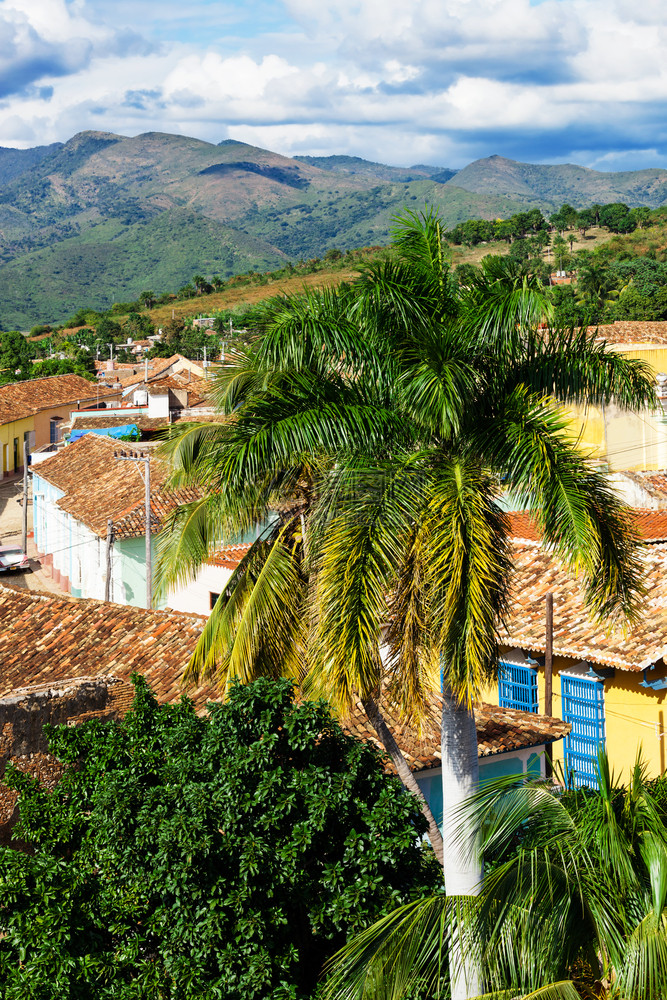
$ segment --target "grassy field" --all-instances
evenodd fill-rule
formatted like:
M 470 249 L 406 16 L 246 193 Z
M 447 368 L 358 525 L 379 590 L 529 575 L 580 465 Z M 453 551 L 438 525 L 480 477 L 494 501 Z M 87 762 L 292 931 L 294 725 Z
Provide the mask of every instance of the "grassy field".
M 304 289 L 333 287 L 344 281 L 353 280 L 358 273 L 353 267 L 342 269 L 338 267 L 334 269 L 323 269 L 315 273 L 278 279 L 269 279 L 265 284 L 241 285 L 220 292 L 185 300 L 175 300 L 171 303 L 154 308 L 149 314 L 156 327 L 164 326 L 169 319 L 212 315 L 218 312 L 253 304 L 277 294 L 295 295 Z M 482 244 L 472 248 L 451 247 L 452 267 L 463 263 L 478 265 L 483 257 L 492 254 L 507 254 L 509 245 L 505 241 Z M 593 227 L 583 239 L 577 230 L 572 250 L 592 249 L 615 238 L 605 229 Z M 546 260 L 554 257 L 550 250 L 545 253 Z M 624 241 L 630 237 L 620 237 Z M 667 231 L 664 237 L 667 243 Z

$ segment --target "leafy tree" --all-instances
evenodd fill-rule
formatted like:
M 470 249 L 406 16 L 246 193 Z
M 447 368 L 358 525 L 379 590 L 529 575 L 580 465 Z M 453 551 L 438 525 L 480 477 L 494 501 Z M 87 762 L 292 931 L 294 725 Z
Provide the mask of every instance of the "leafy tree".
M 141 293 L 139 297 L 139 301 L 145 309 L 150 310 L 155 304 L 156 300 L 156 296 L 154 292 L 150 290 L 146 290 Z
M 14 382 L 18 379 L 29 377 L 31 365 L 31 359 L 35 354 L 34 349 L 23 334 L 17 331 L 0 333 L 0 383 Z
M 623 203 L 611 203 L 603 206 L 600 211 L 600 224 L 615 233 L 628 233 L 633 231 L 636 227 L 636 220 L 632 215 L 627 205 Z
M 48 358 L 33 364 L 28 377 L 37 378 L 56 375 L 73 373 L 78 375 L 91 381 L 95 381 L 96 377 L 92 370 L 92 363 L 87 364 L 73 359 Z
M 458 804 L 477 783 L 477 747 L 472 702 L 497 673 L 497 626 L 505 610 L 511 569 L 507 524 L 499 502 L 501 482 L 525 497 L 548 542 L 580 575 L 591 612 L 601 618 L 636 614 L 641 569 L 625 507 L 577 449 L 553 397 L 563 402 L 612 400 L 628 409 L 654 402 L 652 379 L 644 366 L 598 346 L 592 335 L 539 327 L 549 309 L 536 283 L 526 279 L 504 258 L 487 256 L 467 287 L 456 286 L 448 270 L 438 217 L 407 215 L 395 225 L 393 259 L 370 266 L 350 288 L 276 301 L 256 350 L 237 355 L 219 379 L 218 401 L 235 419 L 224 424 L 184 428 L 165 446 L 175 465 L 174 483 L 197 482 L 208 494 L 172 514 L 160 543 L 160 582 L 182 581 L 197 571 L 211 547 L 252 529 L 260 531 L 210 618 L 191 664 L 191 676 L 210 676 L 223 686 L 230 678 L 287 672 L 326 694 L 343 710 L 357 694 L 383 740 L 383 722 L 377 700 L 388 659 L 391 695 L 406 713 L 424 712 L 425 697 L 443 679 L 442 747 L 445 887 L 449 896 L 475 893 L 482 875 L 455 821 Z
M 369 745 L 343 734 L 323 702 L 294 702 L 290 682 L 265 680 L 231 689 L 228 703 L 211 706 L 209 717 L 199 717 L 188 702 L 160 709 L 142 679 L 137 678 L 133 710 L 121 724 L 94 722 L 51 731 L 50 748 L 65 765 L 64 776 L 52 795 L 43 791 L 35 781 L 9 768 L 5 781 L 21 793 L 19 834 L 30 846 L 30 854 L 0 849 L 0 978 L 4 1000 L 38 997 L 42 1000 L 192 1000 L 207 997 L 229 1000 L 288 1000 L 312 996 L 325 959 L 350 936 L 393 907 L 435 889 L 437 875 L 417 841 L 425 826 L 418 809 L 396 780 L 383 774 L 380 758 Z

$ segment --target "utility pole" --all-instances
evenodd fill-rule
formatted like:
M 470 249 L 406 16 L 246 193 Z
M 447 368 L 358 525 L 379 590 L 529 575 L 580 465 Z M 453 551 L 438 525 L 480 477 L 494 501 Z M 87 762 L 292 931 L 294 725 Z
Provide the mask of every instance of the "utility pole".
M 127 453 L 123 451 L 114 453 L 114 457 L 119 460 L 124 460 L 139 463 L 139 471 L 145 485 L 145 525 L 146 547 L 146 606 L 149 610 L 152 606 L 152 560 L 151 537 L 150 462 L 148 454 L 138 453 Z M 144 472 L 140 466 L 141 462 L 144 466 Z
M 22 520 L 22 552 L 27 556 L 27 537 L 28 515 L 28 439 L 24 437 L 23 448 L 23 497 Z
M 544 713 L 549 716 L 553 716 L 553 691 L 552 687 L 553 665 L 553 592 L 548 592 L 545 599 L 546 609 L 545 663 L 545 696 Z M 547 744 L 545 750 L 545 772 L 547 779 L 553 776 L 553 749 L 551 744 Z
M 111 599 L 111 585 L 112 563 L 112 550 L 114 538 L 113 527 L 113 520 L 108 518 L 107 523 L 106 550 L 106 568 L 105 591 L 104 601 L 109 602 Z

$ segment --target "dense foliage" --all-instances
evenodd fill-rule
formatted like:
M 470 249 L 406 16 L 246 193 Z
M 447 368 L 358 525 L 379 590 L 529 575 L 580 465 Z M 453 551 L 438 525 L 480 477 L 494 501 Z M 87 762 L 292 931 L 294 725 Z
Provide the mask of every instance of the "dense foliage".
M 425 824 L 413 800 L 403 792 L 398 781 L 383 774 L 379 758 L 372 747 L 342 733 L 323 702 L 295 704 L 290 682 L 264 680 L 231 690 L 228 703 L 211 706 L 209 717 L 198 717 L 189 702 L 160 708 L 143 681 L 137 678 L 134 708 L 122 724 L 92 722 L 51 732 L 51 749 L 65 765 L 64 777 L 52 795 L 41 790 L 33 780 L 9 769 L 6 781 L 21 792 L 20 836 L 30 844 L 31 855 L 4 849 L 0 854 L 0 995 L 3 999 L 86 1000 L 218 998 L 222 1000 L 285 1000 L 312 995 L 324 961 L 348 937 L 397 904 L 433 891 L 439 878 L 417 840 Z

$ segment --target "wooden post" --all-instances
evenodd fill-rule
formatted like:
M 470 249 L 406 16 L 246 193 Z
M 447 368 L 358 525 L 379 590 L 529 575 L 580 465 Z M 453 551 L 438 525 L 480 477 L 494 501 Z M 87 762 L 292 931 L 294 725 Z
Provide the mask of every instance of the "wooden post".
M 550 591 L 546 596 L 546 626 L 545 649 L 545 686 L 544 713 L 549 716 L 553 716 L 553 595 Z M 546 744 L 546 752 L 545 771 L 547 779 L 553 776 L 553 752 L 551 744 Z
M 24 437 L 23 448 L 23 498 L 22 521 L 22 552 L 27 556 L 27 538 L 28 516 L 28 439 Z
M 107 524 L 106 549 L 106 568 L 105 591 L 104 601 L 111 601 L 111 587 L 112 565 L 113 527 L 113 523 L 112 519 L 108 519 Z

